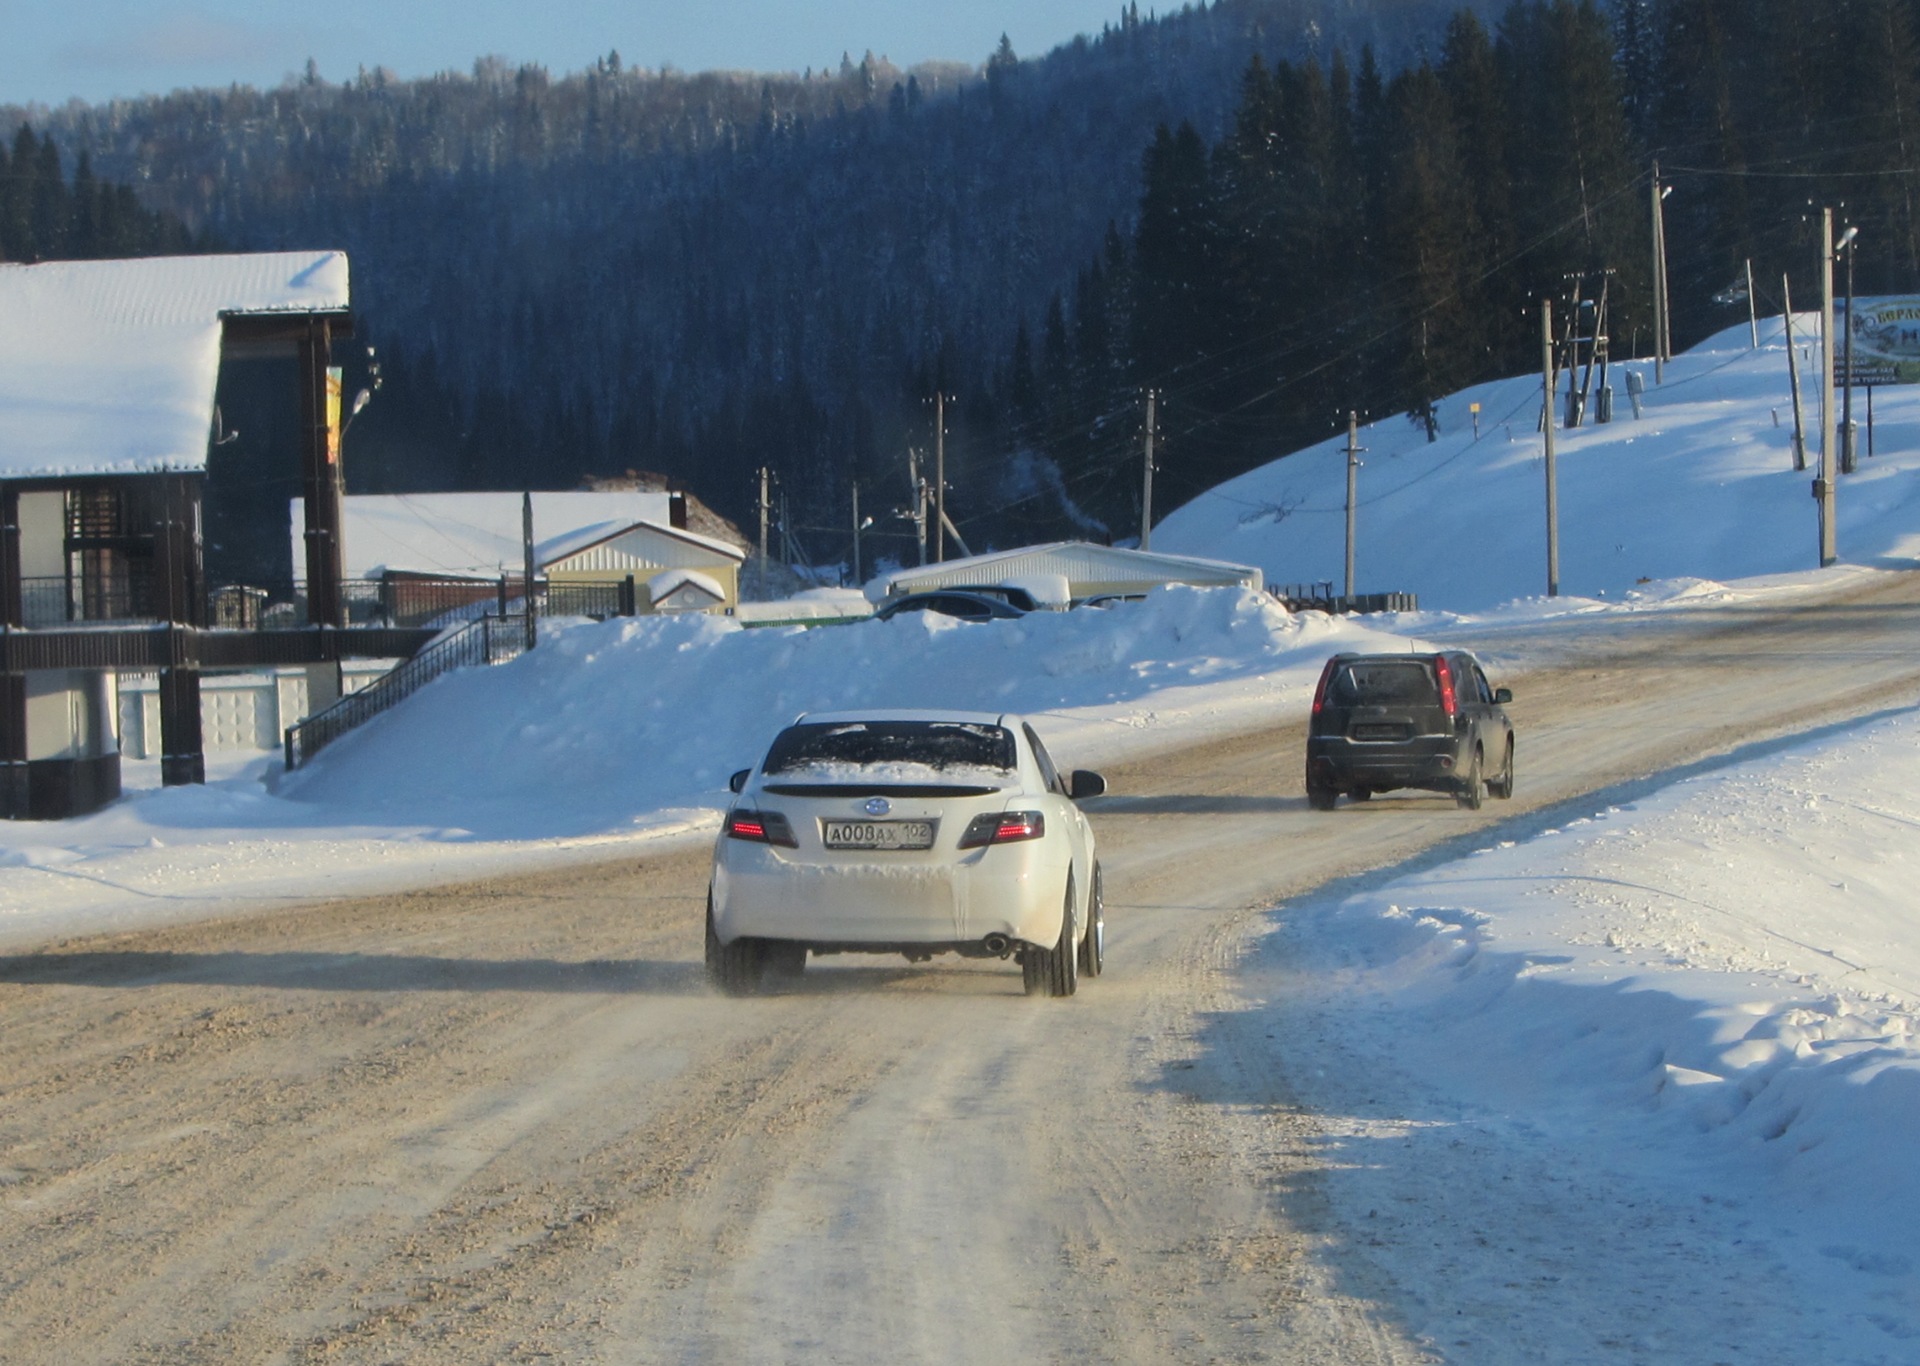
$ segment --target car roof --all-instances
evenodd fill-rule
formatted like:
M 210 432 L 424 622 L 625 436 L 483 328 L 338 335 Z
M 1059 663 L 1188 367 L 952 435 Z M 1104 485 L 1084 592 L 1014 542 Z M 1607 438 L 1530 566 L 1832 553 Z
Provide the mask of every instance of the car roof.
M 996 725 L 1013 729 L 1020 725 L 1020 718 L 1012 714 L 915 708 L 875 708 L 871 709 L 805 713 L 795 718 L 794 724 L 837 724 L 865 721 L 914 721 Z

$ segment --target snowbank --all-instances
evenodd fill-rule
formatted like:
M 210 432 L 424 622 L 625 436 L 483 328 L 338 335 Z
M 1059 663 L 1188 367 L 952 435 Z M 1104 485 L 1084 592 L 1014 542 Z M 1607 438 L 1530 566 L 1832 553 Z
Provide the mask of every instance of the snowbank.
M 1908 711 L 1729 769 L 1702 772 L 1626 809 L 1610 807 L 1344 899 L 1289 909 L 1252 983 L 1286 965 L 1291 992 L 1304 980 L 1322 984 L 1304 1027 L 1342 1040 L 1342 1076 L 1300 1079 L 1310 1102 L 1351 1119 L 1334 1188 L 1349 1217 L 1383 1228 L 1381 1257 L 1435 1306 L 1434 1334 L 1459 1298 L 1500 1300 L 1511 1288 L 1449 1284 L 1458 1268 L 1386 1232 L 1378 1213 L 1440 1198 L 1412 1181 L 1455 1183 L 1447 1218 L 1522 1229 L 1544 1213 L 1514 1208 L 1521 1173 L 1538 1154 L 1554 1153 L 1566 1196 L 1550 1213 L 1560 1279 L 1528 1312 L 1551 1311 L 1555 1297 L 1602 1298 L 1629 1209 L 1662 1210 L 1668 1235 L 1741 1277 L 1744 1267 L 1785 1267 L 1791 1303 L 1747 1305 L 1744 1314 L 1782 1316 L 1782 1339 L 1823 1344 L 1822 1361 L 1911 1361 L 1920 1333 L 1920 1172 L 1911 1155 L 1920 1124 L 1920 898 L 1920 712 Z M 1680 1358 L 1710 1361 L 1699 1344 L 1680 1350 L 1685 1317 L 1664 1325 Z M 1371 1098 L 1393 1097 L 1389 1116 Z

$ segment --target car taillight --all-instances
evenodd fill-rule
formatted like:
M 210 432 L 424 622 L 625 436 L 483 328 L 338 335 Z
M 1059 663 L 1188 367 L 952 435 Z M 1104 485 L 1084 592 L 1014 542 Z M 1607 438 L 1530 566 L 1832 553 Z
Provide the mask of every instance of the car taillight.
M 1439 685 L 1441 705 L 1444 713 L 1450 717 L 1457 715 L 1457 700 L 1453 676 L 1449 664 L 1444 656 L 1438 656 L 1435 663 L 1437 680 Z
M 729 813 L 726 820 L 725 833 L 730 838 L 792 848 L 798 845 L 788 820 L 780 813 L 737 810 Z
M 984 813 L 973 818 L 960 839 L 958 847 L 964 849 L 1042 838 L 1045 832 L 1043 813 L 1035 811 L 1008 811 L 1000 813 Z
M 1334 672 L 1339 661 L 1337 657 L 1328 660 L 1324 667 L 1315 691 L 1312 704 L 1312 713 L 1315 717 L 1321 714 Z

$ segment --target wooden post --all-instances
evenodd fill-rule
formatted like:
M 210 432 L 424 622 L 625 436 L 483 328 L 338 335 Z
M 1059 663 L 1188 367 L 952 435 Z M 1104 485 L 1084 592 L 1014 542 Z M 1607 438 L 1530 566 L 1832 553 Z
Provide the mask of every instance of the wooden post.
M 1348 426 L 1346 476 L 1344 593 L 1350 603 L 1355 594 L 1355 532 L 1358 456 L 1360 449 L 1357 445 L 1357 412 L 1350 410 Z
M 1745 259 L 1745 271 L 1750 327 L 1750 348 L 1758 350 L 1759 342 L 1757 323 L 1757 302 L 1755 296 L 1751 257 Z
M 1834 371 L 1833 246 L 1833 211 L 1829 208 L 1822 211 L 1821 281 L 1822 293 L 1821 328 L 1822 351 L 1821 368 L 1821 451 L 1819 475 L 1813 487 L 1819 511 L 1819 565 L 1826 568 L 1837 562 L 1836 500 L 1837 468 L 1834 432 Z
M 537 646 L 536 576 L 531 496 L 530 491 L 523 493 L 523 547 L 525 646 L 529 651 Z
M 1655 376 L 1657 385 L 1663 382 L 1665 365 L 1669 357 L 1668 296 L 1664 234 L 1663 191 L 1659 164 L 1657 160 L 1653 163 L 1651 187 L 1651 217 L 1653 241 L 1653 264 Z
M 1554 396 L 1555 384 L 1551 305 L 1550 299 L 1543 299 L 1541 316 L 1544 416 L 1542 427 L 1544 437 L 1547 538 L 1547 591 L 1549 597 L 1557 597 L 1559 590 L 1559 553 L 1557 519 L 1557 479 L 1554 442 Z
M 19 492 L 9 487 L 0 490 L 0 653 L 0 711 L 0 819 L 26 819 L 30 814 L 31 794 L 28 761 L 27 698 L 24 673 L 9 671 L 11 634 L 24 624 L 24 610 L 19 517 Z
M 1156 392 L 1149 387 L 1146 394 L 1146 408 L 1142 515 L 1140 539 L 1140 550 L 1149 551 L 1151 543 L 1156 403 Z
M 944 562 L 946 528 L 948 524 L 945 506 L 944 449 L 944 392 L 937 392 L 935 397 L 936 413 L 935 436 L 935 471 L 933 495 L 934 503 L 934 559 L 936 563 Z
M 1792 452 L 1794 471 L 1805 471 L 1807 462 L 1801 394 L 1797 365 L 1789 278 L 1783 274 L 1783 303 L 1793 420 Z

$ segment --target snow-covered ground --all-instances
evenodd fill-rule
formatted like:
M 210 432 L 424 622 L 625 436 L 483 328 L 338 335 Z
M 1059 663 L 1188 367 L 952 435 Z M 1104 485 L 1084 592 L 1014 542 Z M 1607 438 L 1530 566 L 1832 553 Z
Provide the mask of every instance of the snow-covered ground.
M 1647 361 L 1613 366 L 1615 422 L 1556 433 L 1562 593 L 1617 602 L 1644 582 L 1704 577 L 1721 581 L 1802 570 L 1819 564 L 1812 473 L 1792 467 L 1792 410 L 1782 321 L 1765 322 L 1757 352 L 1743 324 L 1674 359 L 1657 387 Z M 1470 612 L 1546 591 L 1547 578 L 1544 455 L 1537 429 L 1541 383 L 1535 375 L 1476 386 L 1439 403 L 1440 439 L 1429 445 L 1423 429 L 1398 416 L 1364 427 L 1356 509 L 1356 591 L 1416 591 L 1424 607 Z M 1344 567 L 1345 433 L 1223 484 L 1169 515 L 1154 531 L 1153 548 L 1261 566 L 1270 584 L 1341 582 Z M 1867 458 L 1866 394 L 1854 392 L 1860 470 L 1842 480 L 1837 499 L 1841 559 L 1859 565 L 1911 565 L 1920 545 L 1920 388 L 1882 389 L 1872 395 L 1875 455 Z M 1817 463 L 1817 349 L 1803 343 L 1817 332 L 1817 317 L 1796 315 L 1809 464 Z M 1645 375 L 1644 416 L 1636 421 L 1625 394 L 1629 369 Z M 1476 440 L 1470 407 L 1482 406 Z
M 1441 1347 L 1456 1346 L 1458 1305 L 1511 1328 L 1501 1341 L 1476 1340 L 1460 1360 L 1521 1363 L 1563 1359 L 1567 1338 L 1616 1342 L 1624 1360 L 1912 1363 L 1920 1356 L 1920 1181 L 1912 1155 L 1920 1105 L 1920 711 L 1904 711 L 1728 769 L 1711 768 L 1625 808 L 1599 807 L 1427 871 L 1281 910 L 1244 980 L 1269 1000 L 1250 1017 L 1288 1040 L 1317 1039 L 1298 1082 L 1305 1099 L 1331 1118 L 1330 1189 L 1349 1226 L 1377 1230 L 1372 1251 L 1400 1284 L 1428 1292 L 1414 1327 Z M 1729 1342 L 1769 1348 L 1764 1357 L 1730 1355 Z M 1442 1243 L 1409 1233 L 1438 1225 L 1451 1231 Z
M 1340 1130 L 1332 1196 L 1357 1226 L 1438 1214 L 1464 1237 L 1528 1240 L 1542 1269 L 1536 1282 L 1461 1284 L 1478 1304 L 1511 1305 L 1515 1333 L 1459 1360 L 1560 1360 L 1541 1315 L 1616 1316 L 1622 1359 L 1712 1361 L 1717 1323 L 1780 1322 L 1783 1360 L 1920 1361 L 1920 1176 L 1909 1156 L 1920 1125 L 1920 905 L 1910 864 L 1920 817 L 1920 716 L 1908 713 L 1813 737 L 1750 762 L 1684 774 L 1654 796 L 1547 828 L 1523 818 L 1474 856 L 1281 910 L 1244 973 L 1253 1008 L 1304 1021 L 1333 1065 L 1299 1084 Z M 873 703 L 1007 708 L 1032 715 L 1066 761 L 1085 765 L 1234 729 L 1300 708 L 1327 653 L 1418 640 L 1513 641 L 1507 668 L 1543 660 L 1590 625 L 1790 595 L 1854 570 L 1815 575 L 1811 476 L 1790 470 L 1784 350 L 1748 351 L 1743 329 L 1677 360 L 1636 424 L 1621 388 L 1616 424 L 1561 436 L 1563 585 L 1575 597 L 1545 601 L 1536 381 L 1485 386 L 1441 408 L 1448 434 L 1436 446 L 1396 419 L 1365 434 L 1360 588 L 1416 590 L 1428 611 L 1375 624 L 1297 615 L 1241 591 L 1160 590 L 1143 603 L 970 627 L 939 618 L 756 630 L 708 617 L 551 625 L 539 649 L 513 663 L 448 676 L 282 780 L 257 759 L 198 789 L 158 791 L 150 769 L 129 764 L 129 799 L 87 820 L 0 828 L 0 945 L 438 880 L 708 837 L 733 771 L 799 711 Z M 1342 461 L 1334 442 L 1240 479 L 1167 519 L 1155 547 L 1262 565 L 1274 582 L 1329 579 L 1340 565 Z M 1876 395 L 1877 455 L 1841 488 L 1841 554 L 1855 564 L 1910 567 L 1920 550 L 1920 394 Z M 1490 1266 L 1411 1239 L 1382 1237 L 1380 1256 L 1408 1287 L 1445 1285 L 1452 1266 Z M 1633 1240 L 1671 1246 L 1660 1285 L 1622 1251 Z M 1446 1304 L 1417 1328 L 1452 1353 Z M 1338 989 L 1302 999 L 1301 968 Z M 1465 430 L 1472 400 L 1484 405 L 1480 441 Z

